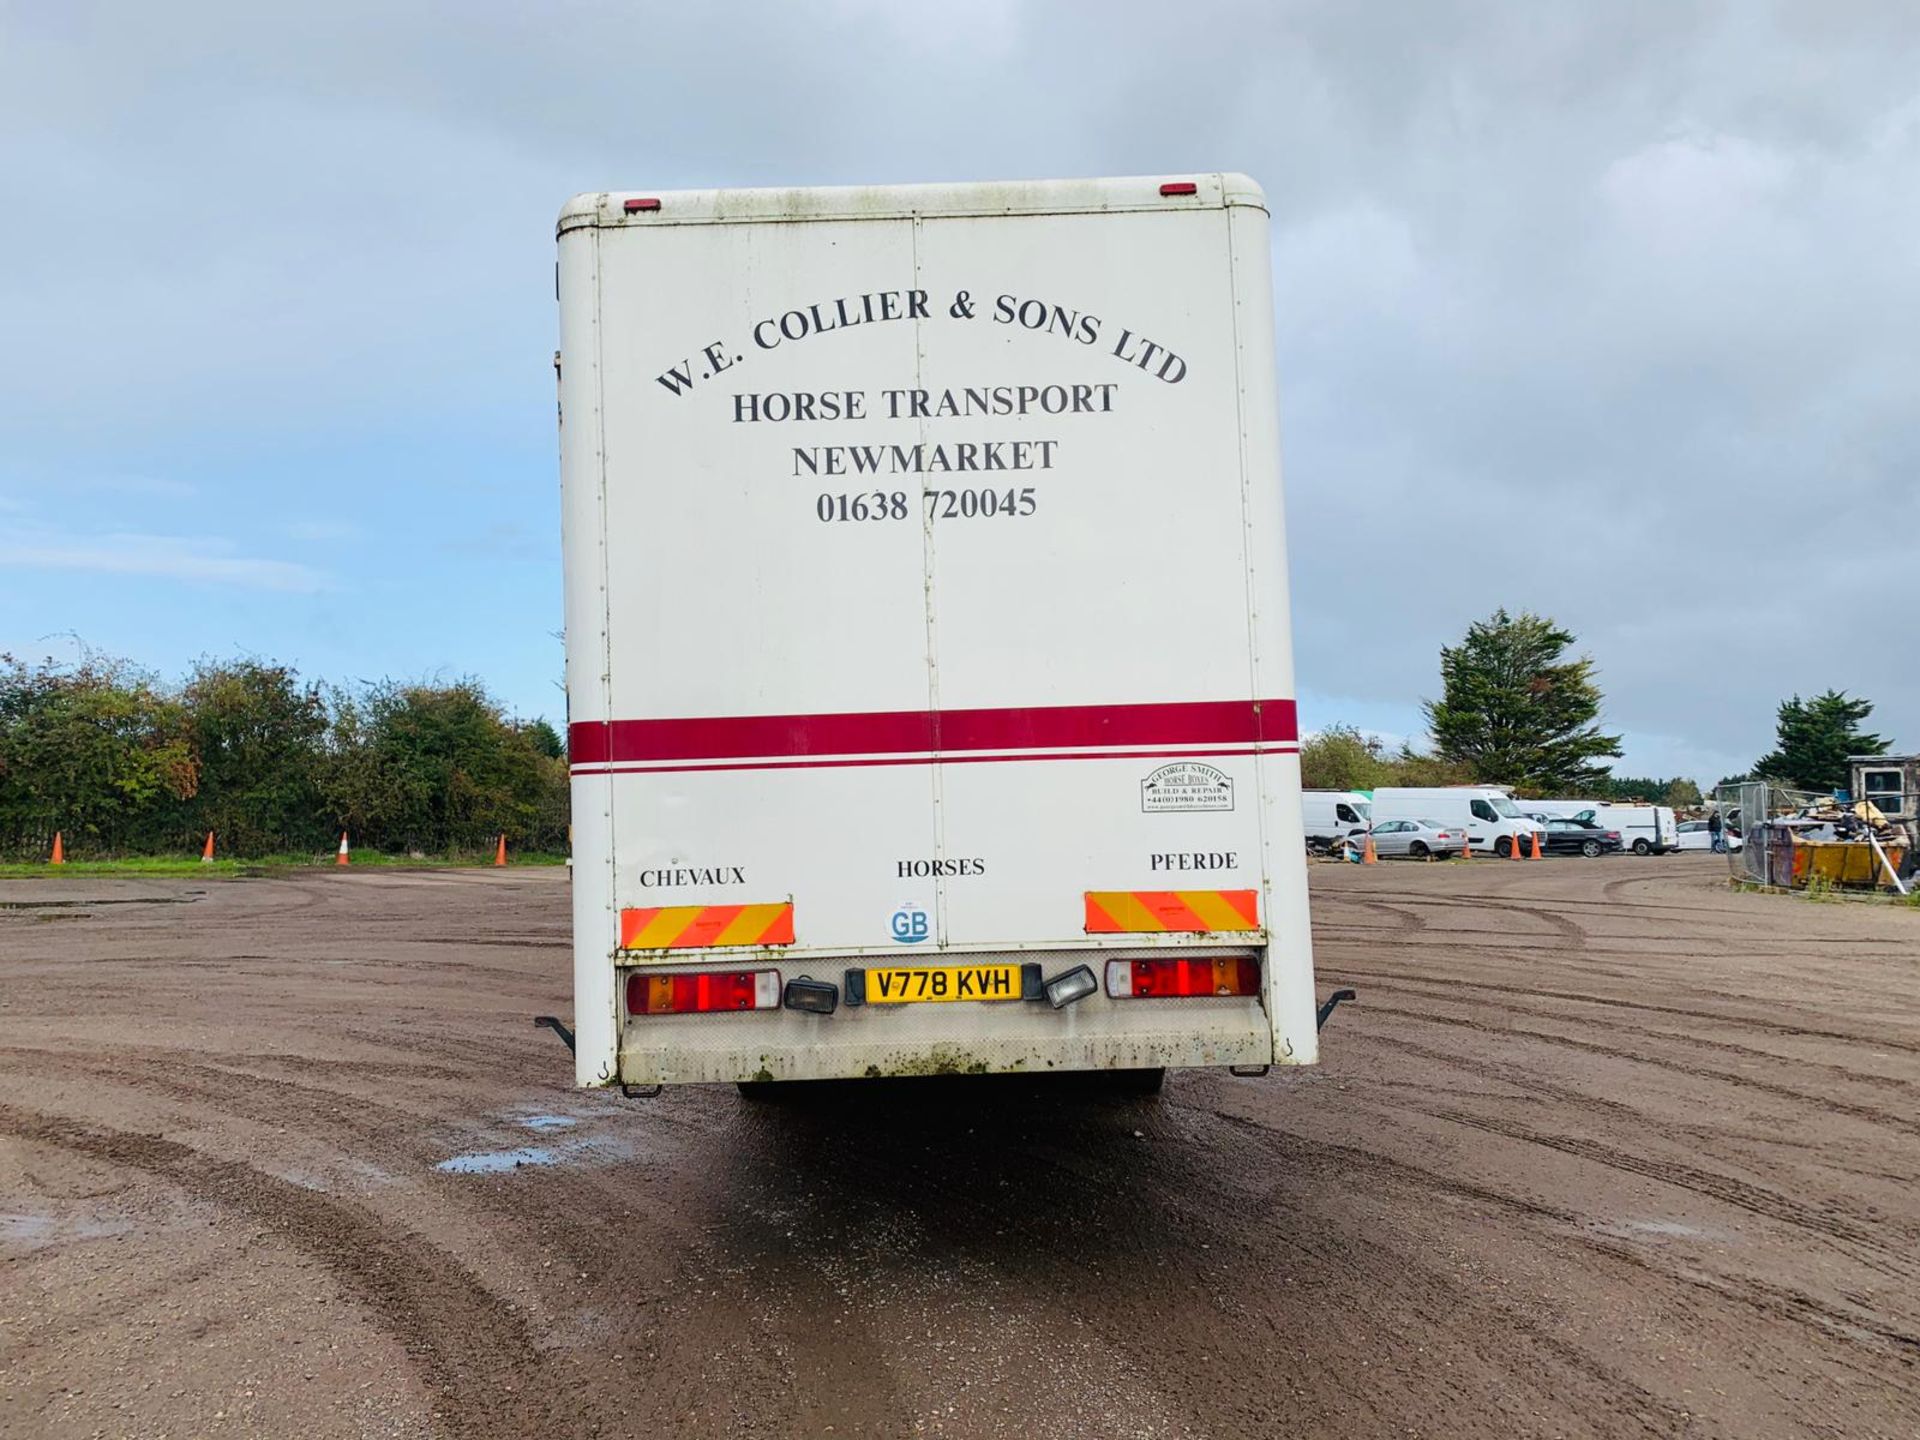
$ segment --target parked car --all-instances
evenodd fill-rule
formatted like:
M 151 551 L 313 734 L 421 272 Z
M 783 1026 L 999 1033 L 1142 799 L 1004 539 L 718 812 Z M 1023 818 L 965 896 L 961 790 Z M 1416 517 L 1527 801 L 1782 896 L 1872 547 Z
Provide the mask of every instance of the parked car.
M 1586 800 L 1530 799 L 1516 802 L 1524 813 L 1539 819 L 1564 818 L 1587 821 L 1621 833 L 1623 846 L 1638 855 L 1661 854 L 1678 848 L 1677 823 L 1672 807 L 1637 803 L 1611 803 Z
M 1605 829 L 1594 822 L 1560 817 L 1549 817 L 1544 824 L 1543 845 L 1547 854 L 1578 854 L 1591 858 L 1622 849 L 1622 835 L 1616 830 Z
M 1542 829 L 1540 823 L 1525 817 L 1505 791 L 1494 787 L 1462 786 L 1454 787 L 1381 787 L 1373 791 L 1372 814 L 1376 834 L 1381 823 L 1397 820 L 1415 820 L 1469 833 L 1475 853 L 1493 852 L 1507 858 L 1516 848 L 1523 854 L 1530 851 L 1533 835 Z
M 1706 820 L 1682 821 L 1678 827 L 1678 849 L 1682 851 L 1711 851 L 1711 833 Z M 1743 844 L 1741 836 L 1728 830 L 1725 836 L 1728 850 L 1739 851 Z
M 1463 828 L 1447 828 L 1432 820 L 1391 820 L 1377 823 L 1371 829 L 1377 857 L 1425 858 L 1430 855 L 1441 858 L 1457 854 L 1465 843 L 1466 833 Z M 1357 851 L 1365 844 L 1365 834 L 1355 834 L 1347 838 L 1346 845 Z

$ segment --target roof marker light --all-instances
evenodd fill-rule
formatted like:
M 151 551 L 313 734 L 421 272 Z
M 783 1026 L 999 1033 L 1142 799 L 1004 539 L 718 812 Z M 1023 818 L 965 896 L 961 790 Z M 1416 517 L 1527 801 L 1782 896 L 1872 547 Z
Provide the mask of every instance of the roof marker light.
M 649 198 L 631 198 L 626 200 L 623 207 L 625 212 L 629 215 L 644 211 L 659 211 L 662 203 L 659 198 L 647 197 Z
M 1159 193 L 1163 196 L 1188 196 L 1197 194 L 1197 183 L 1190 181 L 1165 182 L 1160 186 Z

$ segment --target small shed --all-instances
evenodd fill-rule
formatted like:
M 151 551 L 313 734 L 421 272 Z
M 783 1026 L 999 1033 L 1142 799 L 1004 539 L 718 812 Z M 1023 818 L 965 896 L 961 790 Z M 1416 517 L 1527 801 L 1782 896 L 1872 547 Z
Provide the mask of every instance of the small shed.
M 1912 836 L 1920 822 L 1920 755 L 1849 756 L 1850 787 L 1849 792 L 1851 800 L 1872 802 L 1891 823 L 1904 825 Z

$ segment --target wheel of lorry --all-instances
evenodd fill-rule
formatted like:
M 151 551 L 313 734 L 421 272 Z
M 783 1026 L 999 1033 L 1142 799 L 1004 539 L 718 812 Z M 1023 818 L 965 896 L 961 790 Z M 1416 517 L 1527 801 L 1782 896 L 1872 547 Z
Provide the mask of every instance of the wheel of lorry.
M 1143 1068 L 1139 1069 L 1123 1069 L 1109 1072 L 1109 1087 L 1117 1093 L 1128 1095 L 1151 1096 L 1160 1094 L 1163 1088 L 1166 1071 L 1162 1068 Z
M 1495 854 L 1502 858 L 1513 859 L 1515 841 L 1508 837 L 1501 837 L 1495 840 Z
M 1646 838 L 1637 838 L 1632 845 L 1633 853 L 1638 856 L 1645 856 L 1651 854 L 1652 846 Z
M 1596 858 L 1602 854 L 1603 848 L 1600 841 L 1589 839 L 1582 842 L 1581 853 L 1588 858 Z

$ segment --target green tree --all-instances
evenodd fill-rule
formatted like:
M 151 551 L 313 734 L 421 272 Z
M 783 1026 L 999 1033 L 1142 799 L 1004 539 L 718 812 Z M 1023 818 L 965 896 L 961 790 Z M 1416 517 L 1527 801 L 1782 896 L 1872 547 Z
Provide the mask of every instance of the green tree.
M 445 686 L 379 684 L 357 697 L 339 696 L 323 786 L 336 820 L 375 848 L 439 853 L 486 847 L 502 832 L 519 847 L 557 848 L 564 843 L 566 762 L 545 753 L 538 726 L 513 724 L 478 681 L 469 679 Z
M 1843 692 L 1830 690 L 1805 701 L 1797 694 L 1777 707 L 1776 748 L 1756 762 L 1753 769 L 1755 776 L 1813 792 L 1845 788 L 1849 783 L 1848 756 L 1885 754 L 1888 743 L 1880 736 L 1859 729 L 1874 707 L 1868 700 L 1850 698 Z
M 73 666 L 60 666 L 49 660 L 33 665 L 0 655 L 0 832 L 12 848 L 39 847 L 57 829 L 68 843 L 115 851 L 149 849 L 176 842 L 181 830 L 181 803 L 194 797 L 200 783 L 185 710 L 146 675 L 120 662 L 90 655 Z
M 1611 774 L 1598 787 L 1600 797 L 1612 801 L 1638 803 L 1651 803 L 1657 801 L 1664 793 L 1667 781 L 1652 777 L 1625 777 Z
M 222 851 L 244 855 L 320 846 L 326 842 L 327 819 L 321 799 L 320 764 L 330 718 L 319 686 L 302 682 L 288 667 L 242 659 L 217 663 L 203 659 L 189 678 L 183 693 L 200 775 L 199 790 L 190 812 L 194 829 L 215 831 Z
M 1403 742 L 1401 749 L 1388 761 L 1391 776 L 1379 783 L 1387 785 L 1414 787 L 1435 787 L 1474 784 L 1478 777 L 1470 764 L 1414 750 L 1410 742 Z
M 1704 805 L 1704 797 L 1696 782 L 1687 778 L 1677 777 L 1669 782 L 1659 802 L 1675 809 L 1694 809 Z
M 1470 766 L 1415 751 L 1407 741 L 1391 754 L 1377 737 L 1368 736 L 1351 725 L 1334 724 L 1308 736 L 1301 744 L 1302 785 L 1307 789 L 1352 790 L 1366 791 L 1385 786 L 1441 786 L 1473 783 L 1475 777 Z
M 1387 782 L 1388 767 L 1382 760 L 1380 742 L 1347 725 L 1336 724 L 1309 735 L 1302 741 L 1300 753 L 1303 788 L 1318 790 L 1369 790 Z
M 556 728 L 544 718 L 537 718 L 520 726 L 540 754 L 551 759 L 563 759 L 565 754 L 565 745 Z
M 1424 706 L 1438 756 L 1468 767 L 1477 778 L 1542 792 L 1596 786 L 1607 777 L 1607 768 L 1594 762 L 1620 756 L 1620 736 L 1603 733 L 1595 723 L 1602 702 L 1590 658 L 1564 658 L 1575 637 L 1548 619 L 1524 611 L 1515 617 L 1502 608 L 1486 621 L 1473 623 L 1460 644 L 1441 649 L 1442 699 Z

